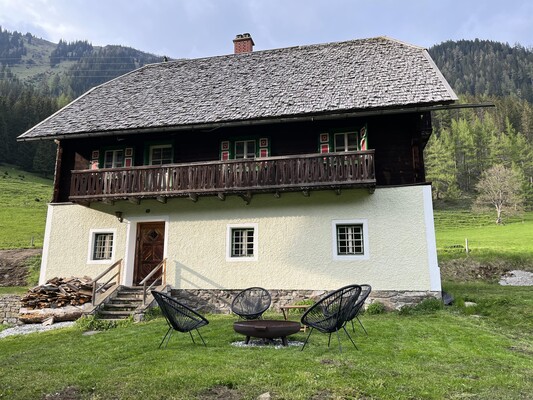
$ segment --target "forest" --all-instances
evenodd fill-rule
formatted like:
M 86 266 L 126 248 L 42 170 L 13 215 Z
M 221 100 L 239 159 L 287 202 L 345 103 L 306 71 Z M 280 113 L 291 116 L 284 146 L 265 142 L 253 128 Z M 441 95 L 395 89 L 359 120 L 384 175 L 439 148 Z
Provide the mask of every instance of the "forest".
M 473 107 L 435 112 L 433 116 L 433 134 L 425 149 L 427 179 L 433 183 L 433 192 L 435 200 L 468 202 L 476 193 L 476 187 L 482 174 L 494 165 L 502 165 L 512 170 L 521 177 L 521 192 L 529 209 L 533 208 L 533 51 L 522 46 L 475 39 L 445 42 L 427 49 L 452 87 L 460 97 L 460 102 L 467 104 L 493 104 L 493 107 Z M 38 172 L 45 176 L 53 175 L 55 148 L 53 142 L 17 143 L 16 137 L 92 87 L 149 63 L 162 61 L 160 57 L 122 46 L 93 47 L 88 41 L 66 42 L 62 40 L 48 53 L 46 70 L 26 79 L 19 76 L 23 69 L 43 67 L 37 63 L 35 50 L 38 40 L 30 34 L 5 31 L 0 26 L 0 163 L 12 164 L 28 171 Z

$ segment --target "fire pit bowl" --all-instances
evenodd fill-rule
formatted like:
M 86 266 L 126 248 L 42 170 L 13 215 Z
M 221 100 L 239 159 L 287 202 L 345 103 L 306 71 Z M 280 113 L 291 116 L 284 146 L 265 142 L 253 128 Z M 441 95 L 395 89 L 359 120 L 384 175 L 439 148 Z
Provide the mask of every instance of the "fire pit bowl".
M 265 339 L 281 338 L 283 346 L 287 346 L 288 344 L 286 336 L 296 333 L 300 331 L 300 323 L 295 321 L 275 320 L 247 320 L 243 321 L 238 321 L 234 323 L 234 328 L 235 332 L 242 334 L 246 336 L 245 344 L 249 344 L 250 337 L 264 338 Z

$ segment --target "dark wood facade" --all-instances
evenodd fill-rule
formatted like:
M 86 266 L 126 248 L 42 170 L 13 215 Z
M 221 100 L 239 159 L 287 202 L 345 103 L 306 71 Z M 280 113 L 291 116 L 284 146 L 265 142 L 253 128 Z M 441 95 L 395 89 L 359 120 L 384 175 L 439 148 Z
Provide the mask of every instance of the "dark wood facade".
M 241 194 L 248 195 L 259 192 L 301 191 L 416 184 L 425 182 L 422 152 L 431 130 L 430 113 L 414 112 L 345 119 L 247 125 L 200 130 L 158 132 L 60 140 L 53 202 L 73 201 L 83 203 L 122 199 L 163 198 L 181 196 Z M 320 153 L 320 134 L 359 131 L 363 126 L 366 130 L 368 150 Z M 268 138 L 268 156 L 252 159 L 221 161 L 221 142 Z M 114 148 L 131 148 L 131 167 L 90 169 L 95 153 Z M 172 145 L 172 163 L 158 166 L 147 166 L 147 149 L 154 144 Z

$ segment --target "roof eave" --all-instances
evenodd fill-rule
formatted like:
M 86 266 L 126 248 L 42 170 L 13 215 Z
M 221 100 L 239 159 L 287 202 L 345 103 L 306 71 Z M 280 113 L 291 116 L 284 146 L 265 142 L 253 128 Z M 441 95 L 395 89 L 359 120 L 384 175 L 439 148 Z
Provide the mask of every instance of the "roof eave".
M 454 100 L 444 102 L 427 104 L 411 105 L 379 108 L 348 110 L 344 111 L 294 115 L 290 116 L 281 116 L 269 117 L 258 119 L 242 120 L 222 121 L 210 123 L 205 123 L 152 127 L 88 132 L 66 133 L 59 133 L 42 136 L 25 137 L 19 136 L 16 141 L 22 141 L 56 140 L 87 138 L 121 136 L 146 133 L 163 132 L 210 130 L 229 127 L 259 125 L 296 122 L 306 122 L 374 116 L 434 111 L 456 108 L 467 108 L 473 105 L 454 104 Z M 488 104 L 483 105 L 474 105 L 478 107 L 488 107 L 494 105 Z

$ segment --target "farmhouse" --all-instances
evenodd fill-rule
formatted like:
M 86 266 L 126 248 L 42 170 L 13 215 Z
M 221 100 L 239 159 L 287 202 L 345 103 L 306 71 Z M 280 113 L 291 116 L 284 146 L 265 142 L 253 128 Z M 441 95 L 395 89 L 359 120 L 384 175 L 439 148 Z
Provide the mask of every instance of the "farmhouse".
M 315 290 L 329 290 L 353 283 L 373 285 L 373 296 L 393 303 L 441 294 L 440 272 L 437 262 L 430 183 L 425 180 L 423 150 L 432 131 L 431 111 L 448 107 L 458 99 L 425 49 L 384 37 L 253 52 L 253 41 L 248 33 L 235 37 L 235 54 L 148 65 L 94 88 L 19 137 L 22 141 L 55 140 L 58 146 L 53 198 L 48 209 L 40 282 L 56 276 L 97 276 L 114 264 L 120 285 L 135 286 L 147 280 L 169 285 L 173 290 L 206 293 L 256 286 L 293 296 Z

